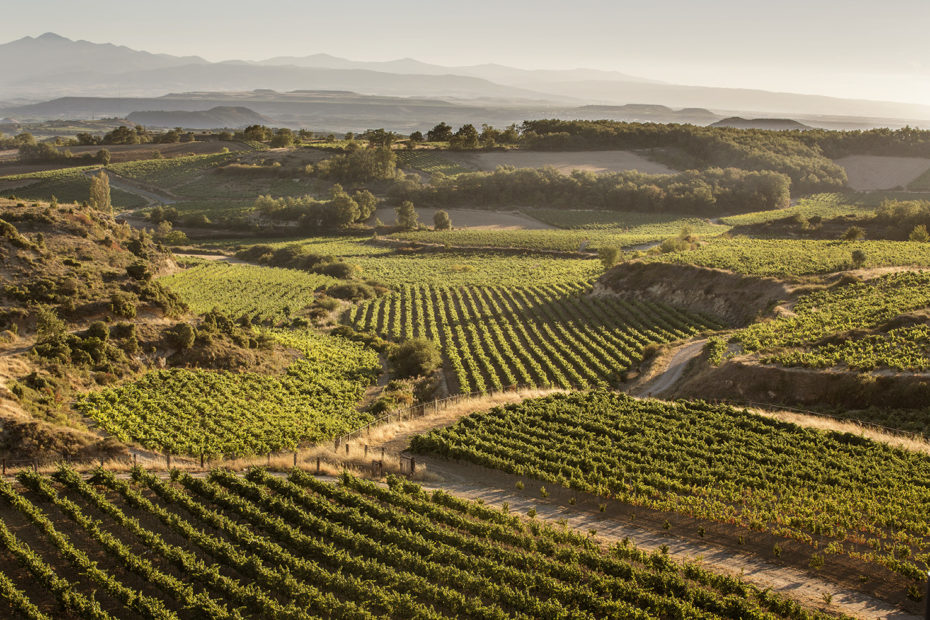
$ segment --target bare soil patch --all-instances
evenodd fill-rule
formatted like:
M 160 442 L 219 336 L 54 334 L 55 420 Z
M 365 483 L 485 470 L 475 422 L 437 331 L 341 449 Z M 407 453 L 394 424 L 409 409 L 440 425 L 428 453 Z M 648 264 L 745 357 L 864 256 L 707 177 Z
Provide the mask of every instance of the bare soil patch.
M 846 170 L 850 187 L 859 191 L 892 189 L 898 187 L 905 187 L 930 168 L 930 159 L 921 158 L 862 155 L 851 155 L 835 161 Z
M 552 167 L 564 174 L 569 174 L 575 170 L 599 173 L 633 170 L 651 174 L 674 174 L 674 170 L 663 164 L 652 161 L 635 152 L 621 150 L 589 151 L 546 152 L 515 150 L 483 153 L 449 154 L 464 164 L 483 170 L 493 170 L 500 166 L 514 166 L 520 168 L 533 168 Z
M 515 211 L 513 212 L 480 210 L 474 209 L 446 209 L 452 221 L 453 227 L 495 230 L 538 230 L 553 229 L 554 227 Z M 375 216 L 388 225 L 396 220 L 395 211 L 389 207 L 376 210 Z M 416 208 L 421 222 L 432 227 L 434 213 L 438 209 L 428 208 Z

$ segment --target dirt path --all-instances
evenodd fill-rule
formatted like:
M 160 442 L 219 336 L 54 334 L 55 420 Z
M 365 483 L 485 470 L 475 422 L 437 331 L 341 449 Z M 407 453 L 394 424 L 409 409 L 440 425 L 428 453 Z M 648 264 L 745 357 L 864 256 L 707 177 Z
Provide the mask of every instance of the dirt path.
M 523 490 L 516 490 L 515 482 L 518 478 L 483 468 L 417 456 L 417 461 L 425 465 L 429 474 L 427 480 L 421 483 L 426 489 L 441 489 L 457 496 L 483 502 L 499 508 L 506 503 L 510 511 L 526 515 L 531 509 L 536 511 L 536 518 L 556 523 L 563 521 L 570 527 L 582 532 L 594 530 L 597 537 L 610 543 L 628 539 L 643 550 L 654 551 L 667 544 L 669 555 L 679 561 L 696 562 L 713 571 L 738 577 L 761 588 L 767 588 L 809 606 L 846 614 L 858 618 L 885 618 L 899 620 L 919 618 L 866 594 L 847 589 L 798 569 L 771 563 L 754 555 L 738 553 L 708 544 L 683 539 L 667 533 L 637 527 L 627 520 L 604 514 L 589 500 L 579 498 L 573 506 L 563 497 L 542 499 L 538 483 L 527 483 Z M 829 606 L 824 603 L 828 596 L 832 597 Z
M 677 383 L 682 376 L 689 362 L 699 356 L 707 340 L 701 339 L 686 344 L 676 351 L 669 360 L 665 369 L 656 377 L 637 390 L 638 394 L 645 396 L 657 396 L 667 391 Z
M 157 204 L 162 204 L 167 205 L 175 203 L 175 199 L 163 193 L 160 193 L 143 188 L 133 182 L 118 175 L 108 170 L 107 174 L 109 181 L 111 187 L 129 193 L 139 196 L 145 200 L 149 206 Z M 87 176 L 93 176 L 99 173 L 99 170 L 88 171 L 84 173 Z

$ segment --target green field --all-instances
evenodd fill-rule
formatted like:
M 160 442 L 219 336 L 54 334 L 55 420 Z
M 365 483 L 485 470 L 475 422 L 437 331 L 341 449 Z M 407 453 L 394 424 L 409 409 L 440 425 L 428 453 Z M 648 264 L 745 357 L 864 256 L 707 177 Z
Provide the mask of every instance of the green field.
M 758 224 L 795 216 L 807 218 L 820 217 L 826 220 L 846 215 L 873 215 L 879 205 L 873 200 L 866 199 L 863 195 L 855 194 L 823 193 L 802 198 L 793 206 L 783 209 L 769 210 L 724 217 L 720 221 L 725 224 L 736 226 Z
M 64 468 L 51 477 L 29 472 L 19 476 L 20 487 L 0 480 L 5 518 L 0 521 L 0 609 L 8 617 L 163 618 L 474 618 L 766 618 L 817 619 L 825 616 L 733 577 L 718 575 L 696 564 L 679 564 L 660 552 L 648 554 L 627 543 L 603 549 L 596 540 L 561 528 L 557 529 L 441 493 L 428 494 L 413 484 L 392 479 L 387 489 L 345 474 L 338 483 L 322 482 L 295 470 L 285 480 L 255 469 L 244 477 L 218 470 L 205 479 L 182 474 L 168 481 L 137 469 L 127 481 L 101 471 L 90 482 Z
M 853 242 L 824 240 L 774 239 L 757 239 L 746 237 L 710 239 L 698 249 L 659 255 L 645 259 L 723 269 L 750 275 L 785 277 L 824 274 L 853 269 L 852 252 L 858 249 L 866 254 L 864 268 L 904 266 L 930 267 L 930 243 L 869 240 Z
M 930 508 L 930 456 L 894 448 L 851 435 L 813 430 L 755 415 L 726 406 L 698 402 L 637 400 L 622 394 L 600 391 L 583 393 L 560 394 L 473 414 L 454 425 L 413 439 L 412 450 L 467 461 L 645 507 L 772 534 L 809 545 L 823 556 L 846 555 L 860 563 L 881 565 L 915 582 L 911 595 L 921 593 L 929 564 L 930 536 L 925 515 Z
M 417 231 L 393 233 L 392 238 L 425 243 L 447 244 L 451 246 L 517 248 L 529 250 L 555 250 L 571 252 L 583 250 L 593 250 L 603 247 L 625 247 L 659 242 L 667 238 L 677 236 L 687 227 L 693 235 L 709 237 L 721 234 L 729 230 L 730 226 L 713 224 L 706 219 L 669 217 L 660 215 L 625 214 L 612 219 L 617 224 L 608 227 L 584 228 L 565 230 L 520 230 L 458 229 L 446 231 Z M 558 220 L 567 225 L 571 220 L 571 216 Z M 582 216 L 582 222 L 589 222 L 590 218 Z
M 576 283 L 528 287 L 504 286 L 447 287 L 418 285 L 405 285 L 396 293 L 363 303 L 350 311 L 347 321 L 357 329 L 374 331 L 387 338 L 400 339 L 415 337 L 433 340 L 439 344 L 462 392 L 482 391 L 516 385 L 580 387 L 617 382 L 622 372 L 641 360 L 643 346 L 686 338 L 715 326 L 710 321 L 683 313 L 661 304 L 589 296 L 587 286 Z
M 219 262 L 205 261 L 192 267 L 159 279 L 162 284 L 180 296 L 193 312 L 200 314 L 218 308 L 226 315 L 237 317 L 245 315 L 257 321 L 278 323 L 296 316 L 314 300 L 316 291 L 338 283 L 335 278 L 296 270 Z
M 306 331 L 275 331 L 270 334 L 278 342 L 303 354 L 280 376 L 195 369 L 155 370 L 130 383 L 80 396 L 76 404 L 77 410 L 97 422 L 101 429 L 122 441 L 138 443 L 146 448 L 174 454 L 228 456 L 265 454 L 294 447 L 303 442 L 318 442 L 351 430 L 371 419 L 369 415 L 357 411 L 356 406 L 366 388 L 381 372 L 377 353 L 347 340 Z

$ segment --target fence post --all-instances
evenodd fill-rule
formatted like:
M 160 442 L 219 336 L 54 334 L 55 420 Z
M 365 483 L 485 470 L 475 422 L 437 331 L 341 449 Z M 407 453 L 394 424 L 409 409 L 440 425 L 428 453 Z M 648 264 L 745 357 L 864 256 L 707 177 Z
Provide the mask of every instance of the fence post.
M 381 459 L 383 460 L 385 456 L 385 449 L 382 445 L 381 452 Z
M 339 445 L 339 441 L 338 437 L 334 439 L 334 452 L 337 452 L 338 450 Z
M 410 462 L 410 473 L 411 475 L 415 473 L 415 459 L 411 457 Z
M 297 466 L 298 455 L 297 451 L 295 451 L 293 457 L 293 467 L 296 468 Z
M 6 458 L 2 459 L 2 473 L 5 477 L 6 474 Z
M 200 459 L 200 468 L 203 469 L 204 469 L 204 454 L 205 453 L 201 452 Z
M 349 454 L 350 445 L 347 441 L 345 445 L 345 451 L 347 457 Z
M 316 472 L 318 476 L 320 472 L 320 470 L 321 460 L 319 456 L 317 457 L 316 458 Z
M 171 470 L 171 457 L 170 452 L 166 454 L 166 457 L 167 469 Z
M 133 466 L 135 467 L 137 464 L 137 454 L 135 453 L 134 452 L 132 456 L 133 458 Z
M 267 455 L 267 466 L 271 467 L 270 466 L 271 455 L 270 451 Z

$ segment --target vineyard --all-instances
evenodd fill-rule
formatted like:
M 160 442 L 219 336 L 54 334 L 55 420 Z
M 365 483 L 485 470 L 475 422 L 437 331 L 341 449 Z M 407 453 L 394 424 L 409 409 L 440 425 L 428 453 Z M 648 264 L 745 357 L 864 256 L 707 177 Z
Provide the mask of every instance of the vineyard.
M 194 313 L 204 313 L 218 307 L 223 313 L 234 317 L 247 316 L 258 322 L 281 322 L 296 316 L 313 301 L 316 291 L 339 282 L 335 278 L 296 270 L 219 262 L 205 262 L 160 279 L 162 284 L 181 297 Z
M 542 208 L 525 208 L 520 211 L 527 215 L 557 228 L 590 230 L 617 229 L 635 232 L 649 233 L 655 230 L 657 234 L 668 236 L 676 235 L 684 226 L 697 227 L 707 227 L 710 223 L 705 219 L 673 214 L 574 209 Z M 718 228 L 706 228 L 704 233 L 723 232 L 728 228 L 723 226 Z
M 796 216 L 807 218 L 818 217 L 825 219 L 830 219 L 846 215 L 874 215 L 878 204 L 868 200 L 861 196 L 832 193 L 821 193 L 812 195 L 801 199 L 794 205 L 788 208 L 762 211 L 724 217 L 720 221 L 725 224 L 736 226 L 759 224 L 789 217 Z
M 0 183 L 11 181 L 25 182 L 34 181 L 30 184 L 4 193 L 23 198 L 38 200 L 50 200 L 54 196 L 60 203 L 79 203 L 89 200 L 90 179 L 85 173 L 96 170 L 100 166 L 85 166 L 52 170 L 0 177 Z M 140 207 L 146 204 L 145 200 L 136 195 L 111 187 L 111 199 L 115 209 L 128 209 Z
M 878 565 L 914 581 L 908 594 L 919 599 L 928 567 L 930 544 L 926 515 L 930 507 L 930 456 L 894 448 L 856 436 L 808 429 L 724 406 L 695 402 L 640 401 L 619 393 L 599 392 L 560 394 L 476 413 L 454 425 L 413 439 L 412 450 L 470 461 L 510 473 L 535 478 L 631 504 L 766 533 L 811 546 L 821 560 L 830 555 L 846 556 L 862 563 Z
M 74 406 L 82 413 L 97 422 L 101 429 L 124 442 L 134 442 L 146 448 L 173 454 L 218 456 L 259 455 L 292 448 L 304 442 L 318 442 L 351 430 L 371 419 L 369 415 L 357 411 L 356 404 L 381 371 L 378 355 L 372 350 L 344 339 L 305 331 L 271 331 L 273 338 L 285 346 L 298 350 L 302 354 L 281 376 L 196 369 L 172 369 L 151 371 L 136 381 L 81 396 Z
M 775 618 L 808 619 L 833 617 L 801 608 L 797 603 L 693 564 L 677 563 L 660 551 L 649 554 L 626 542 L 604 548 L 593 538 L 437 492 L 431 494 L 410 483 L 391 478 L 388 489 L 346 474 L 335 485 L 295 471 L 284 479 L 255 469 L 243 477 L 217 469 L 206 480 L 181 474 L 170 482 L 135 469 L 129 482 L 101 470 L 88 482 L 70 470 L 62 469 L 50 477 L 29 472 L 19 475 L 19 486 L 0 480 L 4 518 L 0 523 L 0 603 L 11 616 L 35 618 L 70 616 L 88 618 L 463 618 Z
M 447 244 L 453 246 L 515 248 L 530 250 L 554 250 L 567 251 L 592 250 L 603 247 L 622 247 L 659 242 L 667 238 L 679 235 L 684 228 L 690 229 L 691 233 L 700 236 L 716 236 L 729 230 L 729 226 L 713 224 L 707 220 L 695 218 L 664 217 L 660 215 L 625 214 L 623 218 L 610 226 L 585 225 L 569 230 L 503 230 L 459 229 L 444 231 L 417 231 L 393 233 L 390 238 L 419 242 Z M 558 220 L 567 225 L 568 220 L 555 217 L 543 217 L 542 221 L 555 225 Z
M 793 309 L 794 315 L 756 324 L 738 332 L 733 338 L 748 352 L 772 352 L 762 358 L 764 362 L 795 366 L 826 367 L 845 365 L 860 370 L 887 368 L 904 371 L 922 371 L 930 368 L 930 330 L 926 324 L 925 309 L 930 307 L 930 272 L 903 272 L 810 294 L 799 299 Z
M 858 250 L 864 252 L 865 260 L 861 267 L 868 268 L 902 266 L 930 267 L 930 243 L 889 241 L 845 241 L 782 239 L 757 239 L 744 237 L 711 239 L 695 250 L 664 254 L 645 259 L 681 264 L 689 264 L 706 267 L 724 269 L 749 275 L 784 277 L 823 274 L 855 268 L 851 252 Z
M 557 386 L 588 386 L 617 382 L 621 374 L 641 359 L 643 347 L 651 343 L 662 343 L 682 339 L 717 326 L 709 320 L 685 314 L 663 304 L 589 296 L 587 286 L 577 283 L 518 287 L 488 286 L 450 287 L 406 284 L 395 293 L 357 305 L 350 311 L 346 320 L 358 330 L 371 330 L 388 338 L 399 339 L 415 337 L 433 340 L 439 344 L 462 392 L 482 391 L 516 385 Z
M 444 156 L 432 150 L 395 150 L 394 153 L 397 159 L 397 163 L 400 167 L 417 169 L 429 174 L 442 174 L 448 176 L 452 176 L 463 173 L 474 172 L 474 168 L 466 167 L 459 162 Z

